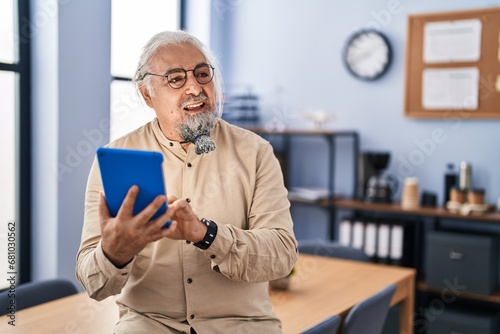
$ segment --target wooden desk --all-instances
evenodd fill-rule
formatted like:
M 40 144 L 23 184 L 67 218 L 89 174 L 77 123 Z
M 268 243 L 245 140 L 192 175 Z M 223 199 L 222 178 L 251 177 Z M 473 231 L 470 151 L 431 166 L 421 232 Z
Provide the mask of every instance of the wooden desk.
M 397 288 L 390 305 L 394 305 L 401 302 L 400 329 L 399 334 L 413 334 L 414 297 L 415 289 L 415 269 L 398 267 L 321 257 L 301 255 L 296 266 L 296 274 L 292 276 L 290 289 L 285 292 L 270 292 L 275 312 L 282 321 L 284 334 L 298 333 L 331 315 L 338 314 L 344 316 L 355 304 L 381 290 L 389 284 L 395 284 Z
M 393 283 L 398 286 L 391 305 L 402 302 L 400 329 L 400 333 L 413 334 L 414 284 L 415 270 L 321 257 L 301 255 L 296 267 L 296 273 L 292 278 L 290 290 L 285 292 L 271 292 L 273 308 L 282 321 L 284 334 L 295 334 L 333 314 L 345 315 L 356 303 L 380 290 L 387 285 Z M 82 293 L 16 312 L 16 327 L 8 325 L 8 316 L 0 316 L 0 333 L 72 334 L 107 333 L 111 334 L 118 319 L 117 307 L 111 297 L 99 303 L 90 299 L 85 293 Z

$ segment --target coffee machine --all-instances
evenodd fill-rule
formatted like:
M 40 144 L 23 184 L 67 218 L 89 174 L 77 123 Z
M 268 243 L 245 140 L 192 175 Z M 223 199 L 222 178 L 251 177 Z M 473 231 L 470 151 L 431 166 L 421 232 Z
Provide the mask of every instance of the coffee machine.
M 358 170 L 358 181 L 357 198 L 368 202 L 383 203 L 388 203 L 392 202 L 392 197 L 398 186 L 396 178 L 383 172 L 389 164 L 390 156 L 390 152 L 363 152 L 360 156 Z

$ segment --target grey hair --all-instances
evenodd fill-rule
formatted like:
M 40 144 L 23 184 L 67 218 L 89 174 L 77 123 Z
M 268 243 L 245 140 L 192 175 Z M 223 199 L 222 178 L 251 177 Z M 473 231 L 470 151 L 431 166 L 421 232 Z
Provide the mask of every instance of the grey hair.
M 203 55 L 207 62 L 215 68 L 213 81 L 215 93 L 215 114 L 218 118 L 222 115 L 223 93 L 223 88 L 222 77 L 220 71 L 220 67 L 215 56 L 212 53 L 204 44 L 195 37 L 183 31 L 164 31 L 154 35 L 146 44 L 143 48 L 133 80 L 138 90 L 143 87 L 147 89 L 150 94 L 154 95 L 151 82 L 151 76 L 144 77 L 146 73 L 150 71 L 150 61 L 158 52 L 162 48 L 171 45 L 175 45 L 183 43 L 188 43 L 196 47 Z

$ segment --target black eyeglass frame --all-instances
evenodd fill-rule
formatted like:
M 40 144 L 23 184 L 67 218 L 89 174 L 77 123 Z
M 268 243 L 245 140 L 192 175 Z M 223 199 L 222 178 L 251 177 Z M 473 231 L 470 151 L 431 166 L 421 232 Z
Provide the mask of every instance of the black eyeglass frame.
M 164 74 L 157 74 L 149 72 L 147 72 L 142 76 L 141 80 L 142 80 L 148 75 L 163 77 L 166 81 L 169 86 L 173 89 L 179 89 L 183 87 L 186 83 L 187 81 L 187 72 L 193 72 L 193 75 L 196 81 L 200 84 L 204 85 L 210 83 L 213 79 L 215 72 L 215 68 L 211 65 L 207 63 L 197 64 L 193 69 L 186 70 L 182 68 L 178 68 L 172 69 L 167 72 Z M 184 81 L 182 85 L 178 87 L 173 87 L 169 80 L 168 81 L 168 76 L 172 74 L 173 73 L 178 73 L 178 72 L 182 73 L 183 72 L 185 76 Z M 202 68 L 203 67 L 207 67 L 211 69 L 211 73 L 210 80 L 206 82 L 200 82 L 198 77 L 195 75 L 195 71 L 200 68 Z

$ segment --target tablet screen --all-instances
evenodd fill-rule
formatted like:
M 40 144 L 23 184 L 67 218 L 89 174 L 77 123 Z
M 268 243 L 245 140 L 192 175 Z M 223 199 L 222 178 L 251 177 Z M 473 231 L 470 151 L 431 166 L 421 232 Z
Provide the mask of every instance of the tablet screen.
M 106 200 L 110 214 L 115 217 L 129 189 L 134 185 L 139 186 L 139 192 L 134 207 L 133 214 L 135 215 L 139 213 L 159 195 L 166 195 L 162 168 L 163 156 L 160 152 L 140 150 L 122 149 L 102 147 L 97 150 L 97 158 L 100 170 L 103 187 Z M 167 206 L 165 202 L 151 219 L 154 219 L 166 211 Z

